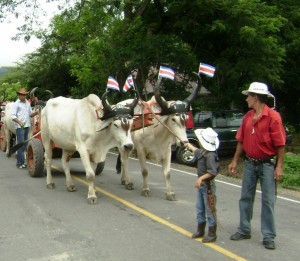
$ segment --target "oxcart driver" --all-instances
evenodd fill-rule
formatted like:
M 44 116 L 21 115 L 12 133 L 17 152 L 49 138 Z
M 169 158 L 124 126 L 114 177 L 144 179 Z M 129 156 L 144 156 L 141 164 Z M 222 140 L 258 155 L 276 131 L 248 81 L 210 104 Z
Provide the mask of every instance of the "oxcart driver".
M 11 116 L 15 124 L 17 140 L 17 143 L 20 143 L 28 139 L 28 132 L 31 125 L 30 121 L 30 117 L 34 117 L 39 112 L 37 111 L 32 112 L 31 106 L 27 99 L 26 98 L 26 94 L 27 96 L 29 92 L 24 88 L 22 88 L 16 93 L 18 94 L 18 98 L 14 103 L 12 107 Z M 26 168 L 24 152 L 25 152 L 26 145 L 24 142 L 24 144 L 17 152 L 17 160 L 16 165 L 19 169 Z

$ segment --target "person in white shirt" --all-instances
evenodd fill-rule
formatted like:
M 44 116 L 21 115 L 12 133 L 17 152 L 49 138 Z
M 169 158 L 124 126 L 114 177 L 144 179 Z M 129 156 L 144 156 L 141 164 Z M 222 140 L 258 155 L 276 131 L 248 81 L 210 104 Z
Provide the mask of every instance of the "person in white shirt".
M 30 117 L 34 117 L 38 112 L 37 110 L 33 112 L 29 102 L 26 98 L 26 96 L 29 92 L 24 88 L 21 88 L 17 93 L 19 98 L 15 101 L 12 107 L 11 116 L 15 124 L 17 140 L 17 144 L 23 142 L 28 139 L 28 133 L 30 126 Z M 24 144 L 17 152 L 17 159 L 16 166 L 21 169 L 26 168 L 25 159 L 24 153 L 26 148 L 26 144 Z

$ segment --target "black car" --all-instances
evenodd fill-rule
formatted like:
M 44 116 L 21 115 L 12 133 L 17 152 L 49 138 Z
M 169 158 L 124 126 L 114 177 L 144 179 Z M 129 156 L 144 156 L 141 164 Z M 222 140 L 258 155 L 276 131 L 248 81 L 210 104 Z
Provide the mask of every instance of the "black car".
M 199 148 L 198 140 L 194 132 L 194 130 L 199 128 L 204 129 L 210 127 L 214 129 L 217 133 L 220 141 L 219 152 L 224 153 L 234 152 L 237 142 L 235 138 L 236 133 L 240 125 L 241 125 L 244 114 L 238 110 L 221 110 L 217 111 L 203 111 L 194 113 L 193 119 L 194 121 L 194 129 L 186 129 L 187 137 L 190 143 Z M 190 166 L 194 166 L 196 162 L 195 163 L 194 155 L 191 151 L 187 150 L 183 147 L 177 147 L 172 151 L 175 155 L 176 160 L 180 163 L 185 164 Z

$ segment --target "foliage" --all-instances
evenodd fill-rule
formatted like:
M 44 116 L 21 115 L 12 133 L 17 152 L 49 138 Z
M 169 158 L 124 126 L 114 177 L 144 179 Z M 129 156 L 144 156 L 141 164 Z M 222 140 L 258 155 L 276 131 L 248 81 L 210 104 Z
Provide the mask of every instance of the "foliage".
M 166 99 L 180 99 L 187 96 L 188 82 L 195 79 L 191 76 L 192 71 L 197 71 L 199 62 L 215 65 L 217 69 L 214 79 L 203 76 L 203 84 L 214 96 L 207 102 L 200 98 L 192 105 L 196 107 L 209 107 L 227 109 L 234 107 L 248 109 L 240 91 L 247 88 L 252 81 L 262 81 L 268 84 L 272 93 L 277 97 L 277 107 L 284 119 L 294 125 L 299 124 L 299 117 L 293 112 L 300 110 L 300 93 L 298 68 L 300 64 L 299 50 L 300 28 L 300 2 L 295 0 L 250 0 L 246 1 L 226 0 L 192 0 L 160 0 L 114 1 L 102 0 L 86 1 L 74 0 L 72 6 L 62 7 L 62 13 L 54 17 L 48 31 L 36 31 L 35 33 L 43 42 L 42 48 L 24 58 L 20 66 L 24 74 L 24 83 L 32 87 L 37 86 L 51 90 L 57 95 L 81 97 L 93 92 L 100 95 L 105 91 L 108 75 L 114 76 L 122 87 L 128 74 L 133 67 L 137 67 L 139 71 L 137 82 L 139 92 L 147 99 L 149 94 L 145 87 L 149 82 L 154 85 L 158 73 L 148 73 L 162 65 L 172 67 L 183 80 L 175 82 L 163 81 L 162 92 Z M 11 0 L 7 12 L 15 12 L 17 5 L 31 1 Z M 120 99 L 130 94 L 120 94 Z
M 0 86 L 0 92 L 1 100 L 9 101 L 13 101 L 17 98 L 17 94 L 16 93 L 19 89 L 23 87 L 20 82 L 16 82 L 18 83 L 2 83 Z
M 287 153 L 285 155 L 284 164 L 284 168 L 283 172 L 284 174 L 282 179 L 281 184 L 283 187 L 300 187 L 300 156 L 299 154 Z

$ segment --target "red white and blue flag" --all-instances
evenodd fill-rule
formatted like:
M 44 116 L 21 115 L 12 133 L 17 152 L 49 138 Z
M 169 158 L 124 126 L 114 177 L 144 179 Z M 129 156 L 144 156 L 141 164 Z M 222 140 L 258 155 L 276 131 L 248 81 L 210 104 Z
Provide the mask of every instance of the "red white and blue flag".
M 213 77 L 214 75 L 215 69 L 216 68 L 212 66 L 204 63 L 200 63 L 199 68 L 199 73 L 205 74 L 206 75 L 210 77 Z
M 117 81 L 117 80 L 110 76 L 109 75 L 107 85 L 107 89 L 116 90 L 116 91 L 120 91 L 118 82 Z
M 132 75 L 129 75 L 127 78 L 123 87 L 123 92 L 127 92 L 131 87 L 134 87 L 134 83 Z
M 160 65 L 159 75 L 160 77 L 167 78 L 173 80 L 174 80 L 174 77 L 175 73 L 173 69 L 167 67 L 161 66 Z

